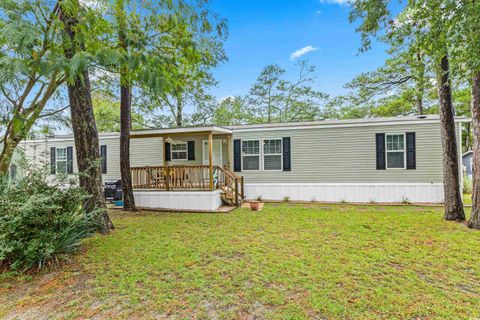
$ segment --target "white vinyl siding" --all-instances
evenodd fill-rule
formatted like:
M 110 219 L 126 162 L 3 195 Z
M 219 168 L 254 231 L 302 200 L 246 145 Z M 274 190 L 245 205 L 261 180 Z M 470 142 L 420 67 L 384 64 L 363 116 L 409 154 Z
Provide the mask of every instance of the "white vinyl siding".
M 386 154 L 387 160 L 386 158 L 387 169 L 405 169 L 405 158 L 406 154 L 405 147 L 405 134 L 386 134 Z
M 282 170 L 282 139 L 263 139 L 263 170 L 267 171 L 271 171 L 275 170 L 279 171 Z
M 440 128 L 438 120 L 430 123 L 404 124 L 367 126 L 357 127 L 338 127 L 274 130 L 233 132 L 233 139 L 249 140 L 263 137 L 270 139 L 286 137 L 291 137 L 291 153 L 292 171 L 269 171 L 241 172 L 246 184 L 255 183 L 268 183 L 272 184 L 283 183 L 442 183 L 443 179 L 442 150 Z M 376 154 L 375 133 L 404 133 L 406 132 L 416 132 L 416 170 L 403 170 L 399 169 L 381 170 L 376 170 Z M 460 135 L 457 138 L 460 145 Z M 233 155 L 230 160 L 233 164 Z
M 260 140 L 243 140 L 242 143 L 242 171 L 256 171 L 260 170 Z

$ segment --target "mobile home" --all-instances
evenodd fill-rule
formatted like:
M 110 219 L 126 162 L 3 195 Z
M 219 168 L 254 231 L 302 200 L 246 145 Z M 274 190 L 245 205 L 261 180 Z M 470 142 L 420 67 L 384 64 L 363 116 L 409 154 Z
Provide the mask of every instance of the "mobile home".
M 224 202 L 237 205 L 244 199 L 317 201 L 324 202 L 388 202 L 441 203 L 443 199 L 443 188 L 442 149 L 439 116 L 430 115 L 417 117 L 403 117 L 345 120 L 329 120 L 302 122 L 223 126 L 209 126 L 140 130 L 132 131 L 130 152 L 135 201 L 139 207 L 183 210 L 216 210 Z M 21 145 L 28 160 L 50 166 L 52 176 L 61 173 L 73 173 L 77 172 L 73 136 L 57 136 L 45 139 L 24 141 Z M 114 181 L 120 179 L 119 160 L 119 133 L 106 133 L 100 135 L 102 172 L 104 181 Z M 459 148 L 458 157 L 461 166 L 461 124 L 468 119 L 456 118 L 456 130 Z

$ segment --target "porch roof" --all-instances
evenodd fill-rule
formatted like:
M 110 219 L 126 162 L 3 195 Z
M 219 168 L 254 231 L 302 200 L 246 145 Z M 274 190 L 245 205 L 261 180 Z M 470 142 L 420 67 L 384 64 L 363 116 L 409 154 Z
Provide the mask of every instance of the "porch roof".
M 135 130 L 131 131 L 131 138 L 157 137 L 169 137 L 178 135 L 199 134 L 207 134 L 211 133 L 214 135 L 226 135 L 232 134 L 232 130 L 223 127 L 217 126 L 200 126 L 196 127 L 180 127 L 176 128 L 154 129 L 149 129 Z

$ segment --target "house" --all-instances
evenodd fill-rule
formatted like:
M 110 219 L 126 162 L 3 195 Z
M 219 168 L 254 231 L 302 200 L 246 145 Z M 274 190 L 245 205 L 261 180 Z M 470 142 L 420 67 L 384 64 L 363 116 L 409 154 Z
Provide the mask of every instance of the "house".
M 140 130 L 133 131 L 131 137 L 131 160 L 134 195 L 139 207 L 187 210 L 216 210 L 224 202 L 237 205 L 244 199 L 320 201 L 325 202 L 388 202 L 439 203 L 443 202 L 443 183 L 442 148 L 439 117 L 434 115 L 424 116 L 345 120 L 329 120 L 302 122 L 224 126 L 209 126 Z M 73 136 L 58 136 L 52 138 L 22 142 L 26 157 L 36 163 L 41 163 L 39 154 L 51 168 L 52 176 L 59 173 L 76 173 L 76 163 Z M 100 134 L 103 181 L 114 181 L 120 179 L 119 160 L 119 133 Z M 461 147 L 461 127 L 466 118 L 455 118 L 458 143 Z M 458 156 L 460 161 L 461 149 Z
M 470 150 L 470 151 L 465 152 L 462 156 L 463 172 L 467 177 L 471 179 L 473 171 L 472 172 L 473 167 L 472 162 L 473 164 L 473 151 Z

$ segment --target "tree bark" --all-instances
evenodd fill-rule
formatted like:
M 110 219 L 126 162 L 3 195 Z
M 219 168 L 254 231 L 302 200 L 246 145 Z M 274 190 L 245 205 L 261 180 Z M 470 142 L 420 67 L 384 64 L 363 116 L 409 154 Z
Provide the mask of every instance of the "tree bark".
M 423 94 L 417 94 L 416 101 L 416 109 L 417 115 L 423 115 L 424 111 L 423 110 Z
M 469 123 L 465 123 L 465 130 L 467 134 L 466 133 L 465 140 L 465 150 L 472 150 L 470 135 L 471 129 L 471 124 Z M 472 88 L 473 90 L 473 87 Z M 473 96 L 473 93 L 472 94 Z
M 472 210 L 470 218 L 468 222 L 468 227 L 473 228 L 480 229 L 480 70 L 474 73 L 472 79 L 471 102 L 472 123 L 473 129 L 473 178 L 472 201 Z
M 176 112 L 175 119 L 176 125 L 177 127 L 181 127 L 183 123 L 183 102 L 181 94 L 177 94 L 176 101 L 177 102 L 176 107 Z
M 447 220 L 464 221 L 465 217 L 463 205 L 460 190 L 460 180 L 459 161 L 454 116 L 449 69 L 449 60 L 446 54 L 441 60 L 437 76 L 437 82 L 440 110 L 441 135 L 443 151 L 443 180 L 444 188 L 445 210 L 444 218 Z
M 129 84 L 122 84 L 120 92 L 120 116 L 121 120 L 120 147 L 120 164 L 123 198 L 124 203 L 123 210 L 130 211 L 136 210 L 135 202 L 133 192 L 131 173 L 130 166 L 130 141 L 131 119 L 131 89 Z
M 86 212 L 94 212 L 96 209 L 101 211 L 98 215 L 98 227 L 100 232 L 107 233 L 114 228 L 106 209 L 106 203 L 104 198 L 100 163 L 99 144 L 98 132 L 95 123 L 88 70 L 84 70 L 76 76 L 74 81 L 67 84 L 70 107 L 72 127 L 73 128 L 77 161 L 79 173 L 79 181 L 80 187 L 86 191 L 90 197 L 85 201 L 84 205 Z M 59 15 L 64 27 L 65 33 L 69 43 L 64 45 L 64 54 L 67 59 L 71 59 L 77 52 L 85 50 L 84 45 L 76 35 L 76 31 L 78 24 L 77 18 L 69 15 L 60 9 Z
M 122 185 L 123 205 L 123 210 L 128 211 L 132 211 L 136 210 L 135 202 L 133 192 L 132 180 L 130 166 L 130 141 L 131 119 L 131 108 L 132 92 L 131 85 L 128 78 L 128 66 L 126 65 L 120 67 L 120 82 L 121 86 L 120 91 L 120 168 Z M 123 0 L 119 0 L 117 4 L 118 34 L 120 47 L 124 49 L 126 55 L 128 52 L 128 46 L 126 36 L 126 25 L 124 8 L 124 4 Z
M 417 115 L 423 115 L 424 113 L 423 104 L 423 100 L 425 92 L 425 64 L 423 60 L 423 54 L 419 53 L 417 53 L 417 58 L 418 62 L 420 65 L 418 69 L 418 73 L 416 79 L 416 109 Z

